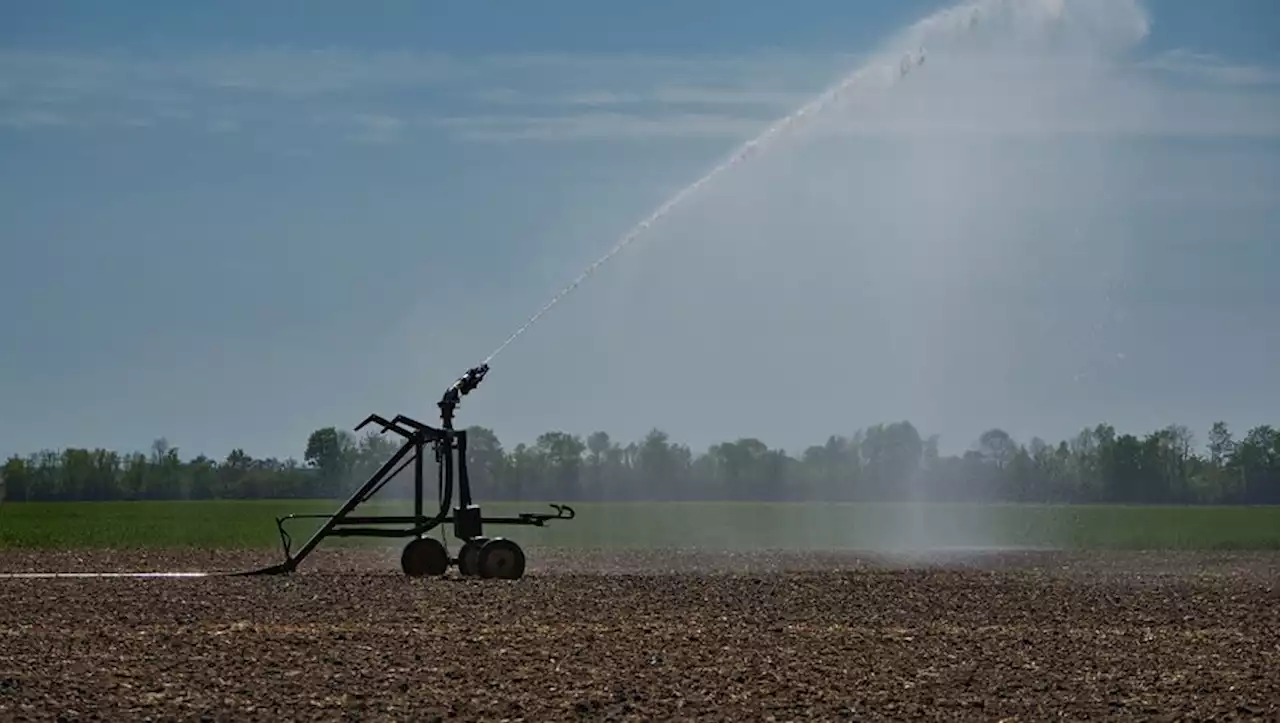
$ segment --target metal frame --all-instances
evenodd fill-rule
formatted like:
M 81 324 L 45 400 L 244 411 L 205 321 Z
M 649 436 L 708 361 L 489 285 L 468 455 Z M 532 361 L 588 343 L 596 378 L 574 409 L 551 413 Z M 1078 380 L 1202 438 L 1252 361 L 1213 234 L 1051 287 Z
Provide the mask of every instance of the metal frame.
M 576 512 L 567 505 L 551 504 L 556 513 L 522 513 L 514 517 L 483 517 L 480 506 L 473 503 L 466 460 L 467 432 L 453 429 L 453 416 L 461 397 L 476 387 L 488 371 L 487 364 L 470 370 L 447 390 L 438 405 L 441 411 L 442 428 L 435 428 L 401 414 L 389 421 L 373 413 L 355 427 L 357 431 L 372 423 L 405 439 L 401 447 L 333 514 L 293 514 L 276 518 L 285 557 L 284 562 L 240 575 L 282 574 L 291 572 L 327 537 L 421 538 L 442 524 L 452 524 L 454 537 L 465 542 L 483 537 L 483 525 L 529 525 L 541 527 L 552 519 L 574 519 Z M 414 468 L 414 514 L 410 516 L 357 516 L 352 514 L 358 506 L 370 499 L 411 463 Z M 429 444 L 433 449 L 438 468 L 439 510 L 435 515 L 424 515 L 424 493 L 423 454 Z M 291 551 L 292 538 L 285 528 L 285 522 L 298 519 L 322 519 L 327 520 L 295 553 Z M 459 505 L 450 511 L 455 481 L 458 487 Z M 374 525 L 401 525 L 390 529 Z

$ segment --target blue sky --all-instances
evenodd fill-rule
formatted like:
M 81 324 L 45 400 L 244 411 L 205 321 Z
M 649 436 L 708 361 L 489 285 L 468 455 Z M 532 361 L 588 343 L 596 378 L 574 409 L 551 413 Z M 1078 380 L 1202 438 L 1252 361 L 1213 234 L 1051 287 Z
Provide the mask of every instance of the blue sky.
M 548 429 L 609 430 L 626 441 L 657 425 L 695 446 L 749 434 L 792 449 L 874 423 L 908 418 L 955 450 L 992 425 L 1055 439 L 1103 419 L 1138 432 L 1175 421 L 1202 431 L 1216 418 L 1247 427 L 1280 409 L 1277 263 L 1280 6 L 1267 0 L 1114 2 L 1042 3 L 1027 17 L 993 15 L 965 39 L 906 26 L 949 4 L 911 0 L 795 3 L 382 3 L 364 14 L 338 3 L 14 3 L 5 8 L 0 43 L 0 455 L 70 445 L 141 449 L 163 435 L 184 454 L 300 456 L 308 431 L 329 424 L 348 428 L 370 411 L 431 419 L 439 392 L 654 208 L 764 128 L 862 64 L 924 47 L 929 61 L 894 89 L 853 90 L 793 137 L 724 175 L 616 259 L 496 359 L 492 379 L 464 406 L 463 421 L 493 426 L 510 445 Z

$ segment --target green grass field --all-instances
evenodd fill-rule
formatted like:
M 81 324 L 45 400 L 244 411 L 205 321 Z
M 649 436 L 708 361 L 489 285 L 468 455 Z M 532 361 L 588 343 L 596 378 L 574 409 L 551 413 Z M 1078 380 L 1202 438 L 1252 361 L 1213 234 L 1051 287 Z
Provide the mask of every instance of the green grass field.
M 587 503 L 575 505 L 577 519 L 550 522 L 547 527 L 489 527 L 487 534 L 509 536 L 526 545 L 613 547 L 693 547 L 717 549 L 884 549 L 892 547 L 956 547 L 997 546 L 1126 549 L 1280 549 L 1280 507 L 1159 507 L 935 504 L 915 507 L 891 504 L 727 503 Z M 280 547 L 274 517 L 290 513 L 333 513 L 340 502 L 324 500 L 64 503 L 0 503 L 0 548 L 160 548 L 164 547 L 261 548 Z M 488 515 L 551 511 L 538 503 L 489 503 L 483 508 Z M 394 502 L 361 509 L 362 514 L 408 514 L 408 503 Z M 317 523 L 305 519 L 290 527 L 295 549 L 303 543 Z M 328 539 L 323 546 L 362 544 L 355 540 Z

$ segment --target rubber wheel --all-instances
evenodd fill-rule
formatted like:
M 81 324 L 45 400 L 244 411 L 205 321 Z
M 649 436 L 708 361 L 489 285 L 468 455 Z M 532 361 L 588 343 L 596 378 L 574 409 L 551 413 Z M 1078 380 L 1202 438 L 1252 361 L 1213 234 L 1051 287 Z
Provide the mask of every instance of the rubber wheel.
M 521 578 L 525 569 L 525 556 L 521 548 L 513 541 L 503 538 L 494 538 L 485 543 L 480 550 L 478 561 L 481 577 L 491 579 L 508 579 L 513 580 Z
M 488 538 L 480 537 L 466 541 L 459 551 L 457 565 L 461 575 L 470 577 L 479 575 L 479 558 L 482 547 L 488 542 Z
M 407 544 L 402 553 L 401 563 L 403 572 L 410 577 L 426 576 L 439 576 L 445 573 L 449 564 L 448 556 L 444 546 L 439 540 L 432 538 L 420 538 L 413 540 Z

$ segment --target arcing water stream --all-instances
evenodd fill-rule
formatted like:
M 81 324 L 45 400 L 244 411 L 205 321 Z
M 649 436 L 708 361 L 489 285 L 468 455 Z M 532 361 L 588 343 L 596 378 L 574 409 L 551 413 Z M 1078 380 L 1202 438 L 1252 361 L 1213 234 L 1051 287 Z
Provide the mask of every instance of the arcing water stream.
M 746 142 L 716 167 L 675 194 L 625 234 L 615 246 L 585 269 L 579 276 L 557 294 L 490 354 L 483 363 L 488 363 L 529 328 L 545 313 L 576 288 L 599 268 L 695 192 L 725 171 L 736 166 L 752 156 L 780 134 L 808 116 L 814 115 L 869 77 L 876 75 L 876 71 L 890 71 L 890 83 L 904 76 L 914 67 L 925 62 L 922 52 L 903 55 L 898 66 L 879 65 L 862 69 L 849 75 L 838 84 L 776 123 L 754 138 Z
M 487 365 L 553 307 L 602 266 L 698 190 L 726 171 L 742 163 L 801 121 L 817 114 L 854 90 L 892 87 L 925 61 L 925 43 L 944 42 L 964 35 L 986 16 L 994 14 L 1029 16 L 1038 21 L 1054 21 L 1061 17 L 1064 0 L 972 0 L 933 14 L 919 21 L 902 34 L 900 42 L 909 43 L 910 51 L 881 54 L 876 60 L 846 76 L 833 86 L 739 147 L 725 160 L 667 200 L 648 216 L 633 227 L 605 254 L 589 266 L 486 357 L 483 363 Z M 876 81 L 881 83 L 873 86 L 866 85 Z

